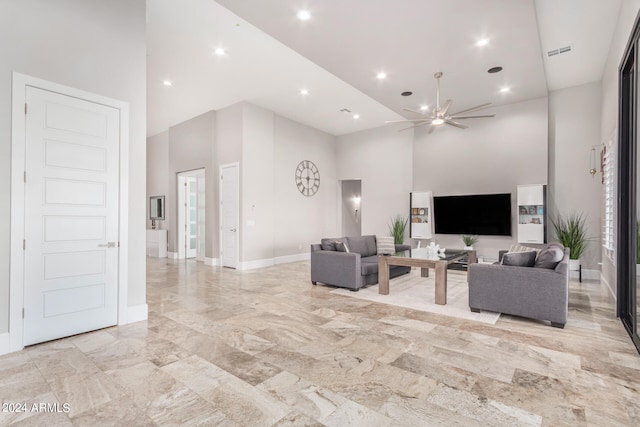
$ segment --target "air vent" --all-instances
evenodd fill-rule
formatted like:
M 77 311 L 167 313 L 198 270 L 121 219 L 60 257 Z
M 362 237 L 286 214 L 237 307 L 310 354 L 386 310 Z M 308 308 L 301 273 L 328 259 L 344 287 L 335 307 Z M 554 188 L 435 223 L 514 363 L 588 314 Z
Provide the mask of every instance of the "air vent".
M 346 113 L 352 113 L 350 112 L 352 111 L 347 108 L 343 108 L 339 110 L 339 112 Z
M 549 58 L 555 56 L 566 53 L 571 52 L 573 46 L 570 45 L 556 49 L 551 50 L 546 53 Z

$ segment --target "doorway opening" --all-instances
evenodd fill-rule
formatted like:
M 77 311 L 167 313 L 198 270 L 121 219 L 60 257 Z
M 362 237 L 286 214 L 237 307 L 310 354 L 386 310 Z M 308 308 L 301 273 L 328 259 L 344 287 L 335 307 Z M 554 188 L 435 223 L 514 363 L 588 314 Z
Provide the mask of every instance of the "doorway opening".
M 341 182 L 342 204 L 342 236 L 361 236 L 362 231 L 361 226 L 362 211 L 361 206 L 361 180 L 344 180 Z
M 204 262 L 206 242 L 205 235 L 205 172 L 203 168 L 195 170 L 178 173 L 178 239 L 177 246 L 179 259 L 194 259 Z

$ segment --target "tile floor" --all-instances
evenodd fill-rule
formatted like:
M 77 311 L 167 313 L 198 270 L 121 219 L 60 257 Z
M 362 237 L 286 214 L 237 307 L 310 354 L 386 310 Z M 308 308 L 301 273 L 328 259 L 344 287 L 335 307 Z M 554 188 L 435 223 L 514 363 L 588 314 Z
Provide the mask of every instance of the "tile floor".
M 309 263 L 303 262 L 244 272 L 209 267 L 194 262 L 148 259 L 148 321 L 106 329 L 43 344 L 0 357 L 0 399 L 5 410 L 0 413 L 0 425 L 150 426 L 157 425 L 268 426 L 521 426 L 640 425 L 640 357 L 614 314 L 614 302 L 599 282 L 571 283 L 569 323 L 563 331 L 535 321 L 502 315 L 495 326 L 330 294 L 331 287 L 311 285 L 308 279 Z M 7 411 L 9 402 L 27 406 L 27 412 Z

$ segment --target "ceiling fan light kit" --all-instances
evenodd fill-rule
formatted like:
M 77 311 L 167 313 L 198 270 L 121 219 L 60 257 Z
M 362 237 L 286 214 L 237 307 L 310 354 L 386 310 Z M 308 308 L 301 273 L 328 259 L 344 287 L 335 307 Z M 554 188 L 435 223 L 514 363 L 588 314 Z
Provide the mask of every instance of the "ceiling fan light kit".
M 484 118 L 493 117 L 496 115 L 479 115 L 471 116 L 466 114 L 489 107 L 492 103 L 490 102 L 483 104 L 450 114 L 447 113 L 452 103 L 451 99 L 446 100 L 443 106 L 440 105 L 440 79 L 443 75 L 442 71 L 434 74 L 437 83 L 436 100 L 436 105 L 433 110 L 428 116 L 426 112 L 412 110 L 406 108 L 402 109 L 425 117 L 423 118 L 412 120 L 406 120 L 386 121 L 387 124 L 404 123 L 413 123 L 413 126 L 399 130 L 401 131 L 429 124 L 431 125 L 429 132 L 430 134 L 435 127 L 446 124 L 463 129 L 469 127 L 456 121 L 457 120 L 476 118 Z

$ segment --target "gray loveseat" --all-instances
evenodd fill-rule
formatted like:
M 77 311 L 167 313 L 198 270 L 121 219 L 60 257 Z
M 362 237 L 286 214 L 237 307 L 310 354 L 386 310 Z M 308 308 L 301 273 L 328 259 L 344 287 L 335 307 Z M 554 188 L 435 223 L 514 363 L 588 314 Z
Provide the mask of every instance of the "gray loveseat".
M 472 311 L 476 312 L 484 310 L 550 321 L 553 327 L 563 328 L 567 320 L 568 309 L 569 259 L 569 248 L 559 247 L 565 252 L 562 259 L 553 269 L 533 267 L 516 266 L 493 264 L 473 264 L 469 266 L 468 273 L 469 295 L 469 306 Z
M 347 237 L 321 239 L 321 244 L 312 244 L 310 257 L 311 261 L 311 281 L 315 285 L 319 282 L 335 286 L 347 288 L 353 291 L 357 291 L 364 286 L 378 283 L 378 262 L 376 236 L 370 235 L 369 236 Z M 390 269 L 390 279 L 410 272 L 411 267 L 393 266 Z M 350 252 L 336 251 L 335 242 L 345 242 Z M 410 245 L 395 245 L 396 251 L 408 250 Z

